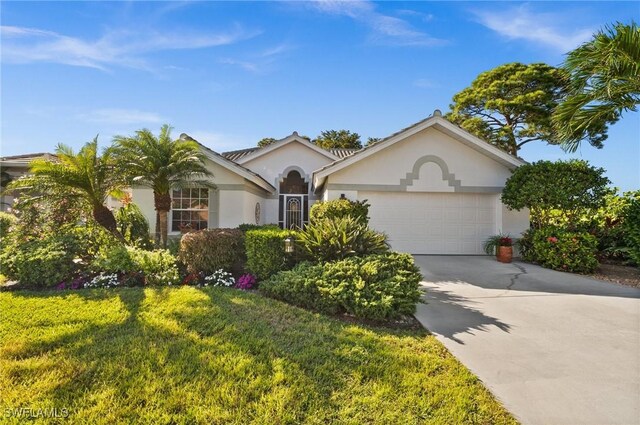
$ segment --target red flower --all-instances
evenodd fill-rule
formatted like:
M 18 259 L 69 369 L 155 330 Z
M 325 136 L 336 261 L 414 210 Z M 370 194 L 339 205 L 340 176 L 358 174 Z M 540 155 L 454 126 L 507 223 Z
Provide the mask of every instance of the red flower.
M 549 237 L 548 236 L 548 241 L 552 243 L 556 243 L 558 242 L 558 238 L 557 238 L 553 236 Z
M 503 237 L 499 239 L 499 245 L 502 246 L 512 246 L 513 241 L 512 240 L 510 237 Z

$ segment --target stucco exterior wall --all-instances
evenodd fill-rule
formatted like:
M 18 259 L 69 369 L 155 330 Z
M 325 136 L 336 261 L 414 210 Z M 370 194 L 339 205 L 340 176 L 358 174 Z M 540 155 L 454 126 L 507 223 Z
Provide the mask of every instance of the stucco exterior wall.
M 248 168 L 262 176 L 266 181 L 278 188 L 279 178 L 293 167 L 303 170 L 305 175 L 302 177 L 307 177 L 311 184 L 311 174 L 316 170 L 332 162 L 331 159 L 295 141 L 288 144 L 263 155 L 253 160 L 243 163 L 244 167 Z
M 400 184 L 402 180 L 407 178 L 407 173 L 412 173 L 417 162 L 425 156 L 436 157 L 443 161 L 452 175 L 451 179 L 459 181 L 461 186 L 503 187 L 505 181 L 511 174 L 510 170 L 505 166 L 461 143 L 457 140 L 434 128 L 428 128 L 410 137 L 376 153 L 361 161 L 334 173 L 329 177 L 332 184 L 381 185 Z M 443 171 L 432 161 L 427 161 L 419 167 L 418 172 L 421 181 L 423 176 L 433 176 Z M 428 191 L 452 191 L 451 185 L 439 185 L 433 188 L 426 185 L 421 189 Z

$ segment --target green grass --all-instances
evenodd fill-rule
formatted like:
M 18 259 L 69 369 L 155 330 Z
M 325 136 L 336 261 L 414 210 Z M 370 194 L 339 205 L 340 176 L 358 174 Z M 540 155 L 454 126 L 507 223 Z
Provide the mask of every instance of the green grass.
M 246 423 L 269 424 L 302 423 L 401 424 L 434 423 L 442 424 L 465 423 L 497 424 L 515 422 L 481 383 L 434 338 L 421 331 L 400 331 L 352 324 L 315 314 L 253 294 L 229 289 L 163 288 L 0 293 L 0 418 L 7 408 L 68 408 L 70 423 Z

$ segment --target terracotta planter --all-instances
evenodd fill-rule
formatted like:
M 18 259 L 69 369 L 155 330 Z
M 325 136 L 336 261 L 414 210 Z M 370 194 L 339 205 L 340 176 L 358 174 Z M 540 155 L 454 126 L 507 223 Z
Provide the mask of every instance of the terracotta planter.
M 498 246 L 497 250 L 497 254 L 496 256 L 498 261 L 505 263 L 510 263 L 512 260 L 513 254 L 513 250 L 512 246 Z

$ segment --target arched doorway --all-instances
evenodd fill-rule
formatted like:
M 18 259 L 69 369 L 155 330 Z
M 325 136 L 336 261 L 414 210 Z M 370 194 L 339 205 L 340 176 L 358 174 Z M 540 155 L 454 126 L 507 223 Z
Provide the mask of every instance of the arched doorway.
M 281 228 L 290 229 L 295 229 L 302 228 L 308 221 L 308 200 L 309 184 L 297 170 L 291 170 L 282 180 L 279 185 L 279 224 Z

